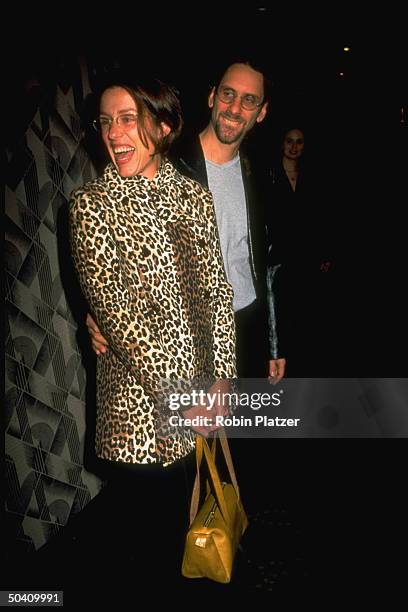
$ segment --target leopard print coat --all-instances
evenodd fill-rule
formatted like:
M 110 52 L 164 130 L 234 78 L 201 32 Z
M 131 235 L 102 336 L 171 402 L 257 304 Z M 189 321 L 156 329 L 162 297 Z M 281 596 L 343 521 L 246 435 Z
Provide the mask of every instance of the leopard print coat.
M 194 433 L 186 428 L 170 427 L 168 421 L 169 412 L 160 389 L 170 389 L 169 381 L 235 377 L 235 332 L 232 305 L 233 292 L 225 277 L 211 193 L 180 173 L 165 159 L 153 180 L 140 176 L 121 178 L 113 164 L 109 164 L 101 178 L 91 181 L 73 193 L 70 208 L 71 247 L 73 259 L 83 292 L 103 334 L 108 340 L 109 350 L 97 360 L 97 398 L 96 455 L 103 459 L 135 463 L 160 463 L 167 465 L 188 454 L 194 447 Z

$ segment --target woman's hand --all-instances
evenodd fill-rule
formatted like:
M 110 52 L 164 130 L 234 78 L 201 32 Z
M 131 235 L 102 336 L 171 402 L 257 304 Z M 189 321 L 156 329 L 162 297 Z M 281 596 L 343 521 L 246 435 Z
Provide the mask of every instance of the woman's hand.
M 228 380 L 217 380 L 207 391 L 207 396 L 210 395 L 212 399 L 211 403 L 206 400 L 182 412 L 184 418 L 192 419 L 196 417 L 203 417 L 206 419 L 202 425 L 191 426 L 192 430 L 206 438 L 212 432 L 220 429 L 223 425 L 216 425 L 216 416 L 227 417 L 230 413 L 230 406 L 223 401 L 223 394 L 230 392 L 230 384 Z

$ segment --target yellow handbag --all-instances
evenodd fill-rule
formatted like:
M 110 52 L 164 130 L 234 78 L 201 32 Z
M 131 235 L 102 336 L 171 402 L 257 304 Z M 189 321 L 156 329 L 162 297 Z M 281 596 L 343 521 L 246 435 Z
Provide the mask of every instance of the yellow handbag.
M 248 525 L 248 520 L 242 505 L 238 486 L 227 439 L 224 430 L 220 428 L 214 437 L 212 453 L 206 440 L 198 435 L 196 441 L 196 451 L 197 473 L 193 489 L 190 510 L 190 526 L 186 536 L 182 568 L 182 575 L 189 578 L 198 578 L 205 577 L 221 583 L 228 583 L 231 579 L 234 557 L 241 538 Z M 217 438 L 219 438 L 232 483 L 221 483 L 215 463 L 215 454 Z M 200 491 L 200 470 L 203 454 L 208 465 L 209 479 L 207 483 L 207 495 L 200 509 L 198 510 Z

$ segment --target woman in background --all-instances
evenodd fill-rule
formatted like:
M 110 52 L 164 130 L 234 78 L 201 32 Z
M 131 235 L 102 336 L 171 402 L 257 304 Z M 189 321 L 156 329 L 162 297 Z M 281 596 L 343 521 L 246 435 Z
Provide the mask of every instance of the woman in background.
M 337 357 L 334 333 L 336 325 L 332 299 L 333 293 L 333 260 L 335 248 L 332 226 L 335 211 L 330 208 L 330 198 L 324 161 L 312 164 L 306 161 L 306 146 L 305 129 L 296 126 L 284 129 L 280 138 L 279 157 L 269 168 L 270 207 L 267 211 L 267 219 L 269 239 L 268 292 L 277 323 L 272 332 L 271 342 L 276 341 L 277 354 L 287 359 L 287 375 L 293 377 L 335 375 L 334 365 Z M 322 149 L 321 156 L 326 152 Z

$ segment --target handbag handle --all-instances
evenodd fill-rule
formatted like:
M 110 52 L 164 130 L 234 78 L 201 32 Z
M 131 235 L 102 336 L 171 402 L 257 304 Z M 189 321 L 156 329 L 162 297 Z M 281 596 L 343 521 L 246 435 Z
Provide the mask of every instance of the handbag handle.
M 192 496 L 190 506 L 190 526 L 193 521 L 198 511 L 199 498 L 200 494 L 200 473 L 201 465 L 203 454 L 203 445 L 197 441 L 202 438 L 197 433 L 196 438 L 196 474 L 195 478 L 192 492 Z M 211 453 L 215 463 L 216 451 L 216 436 L 214 436 L 211 447 Z M 206 485 L 206 496 L 210 493 L 211 487 L 207 478 Z
M 196 436 L 196 461 L 197 471 L 192 494 L 190 509 L 190 526 L 197 514 L 198 509 L 200 490 L 200 470 L 203 454 L 203 452 L 206 459 L 214 492 L 217 502 L 226 524 L 230 523 L 228 512 L 222 487 L 215 461 L 216 439 L 219 438 L 232 484 L 234 487 L 238 501 L 240 498 L 240 493 L 229 447 L 227 438 L 224 429 L 222 428 L 215 433 L 211 452 L 206 440 L 200 436 Z
M 224 455 L 227 466 L 231 480 L 235 490 L 238 500 L 240 500 L 240 493 L 235 471 L 229 446 L 227 437 L 224 428 L 219 430 L 218 435 Z M 215 460 L 215 452 L 214 454 L 214 462 Z

